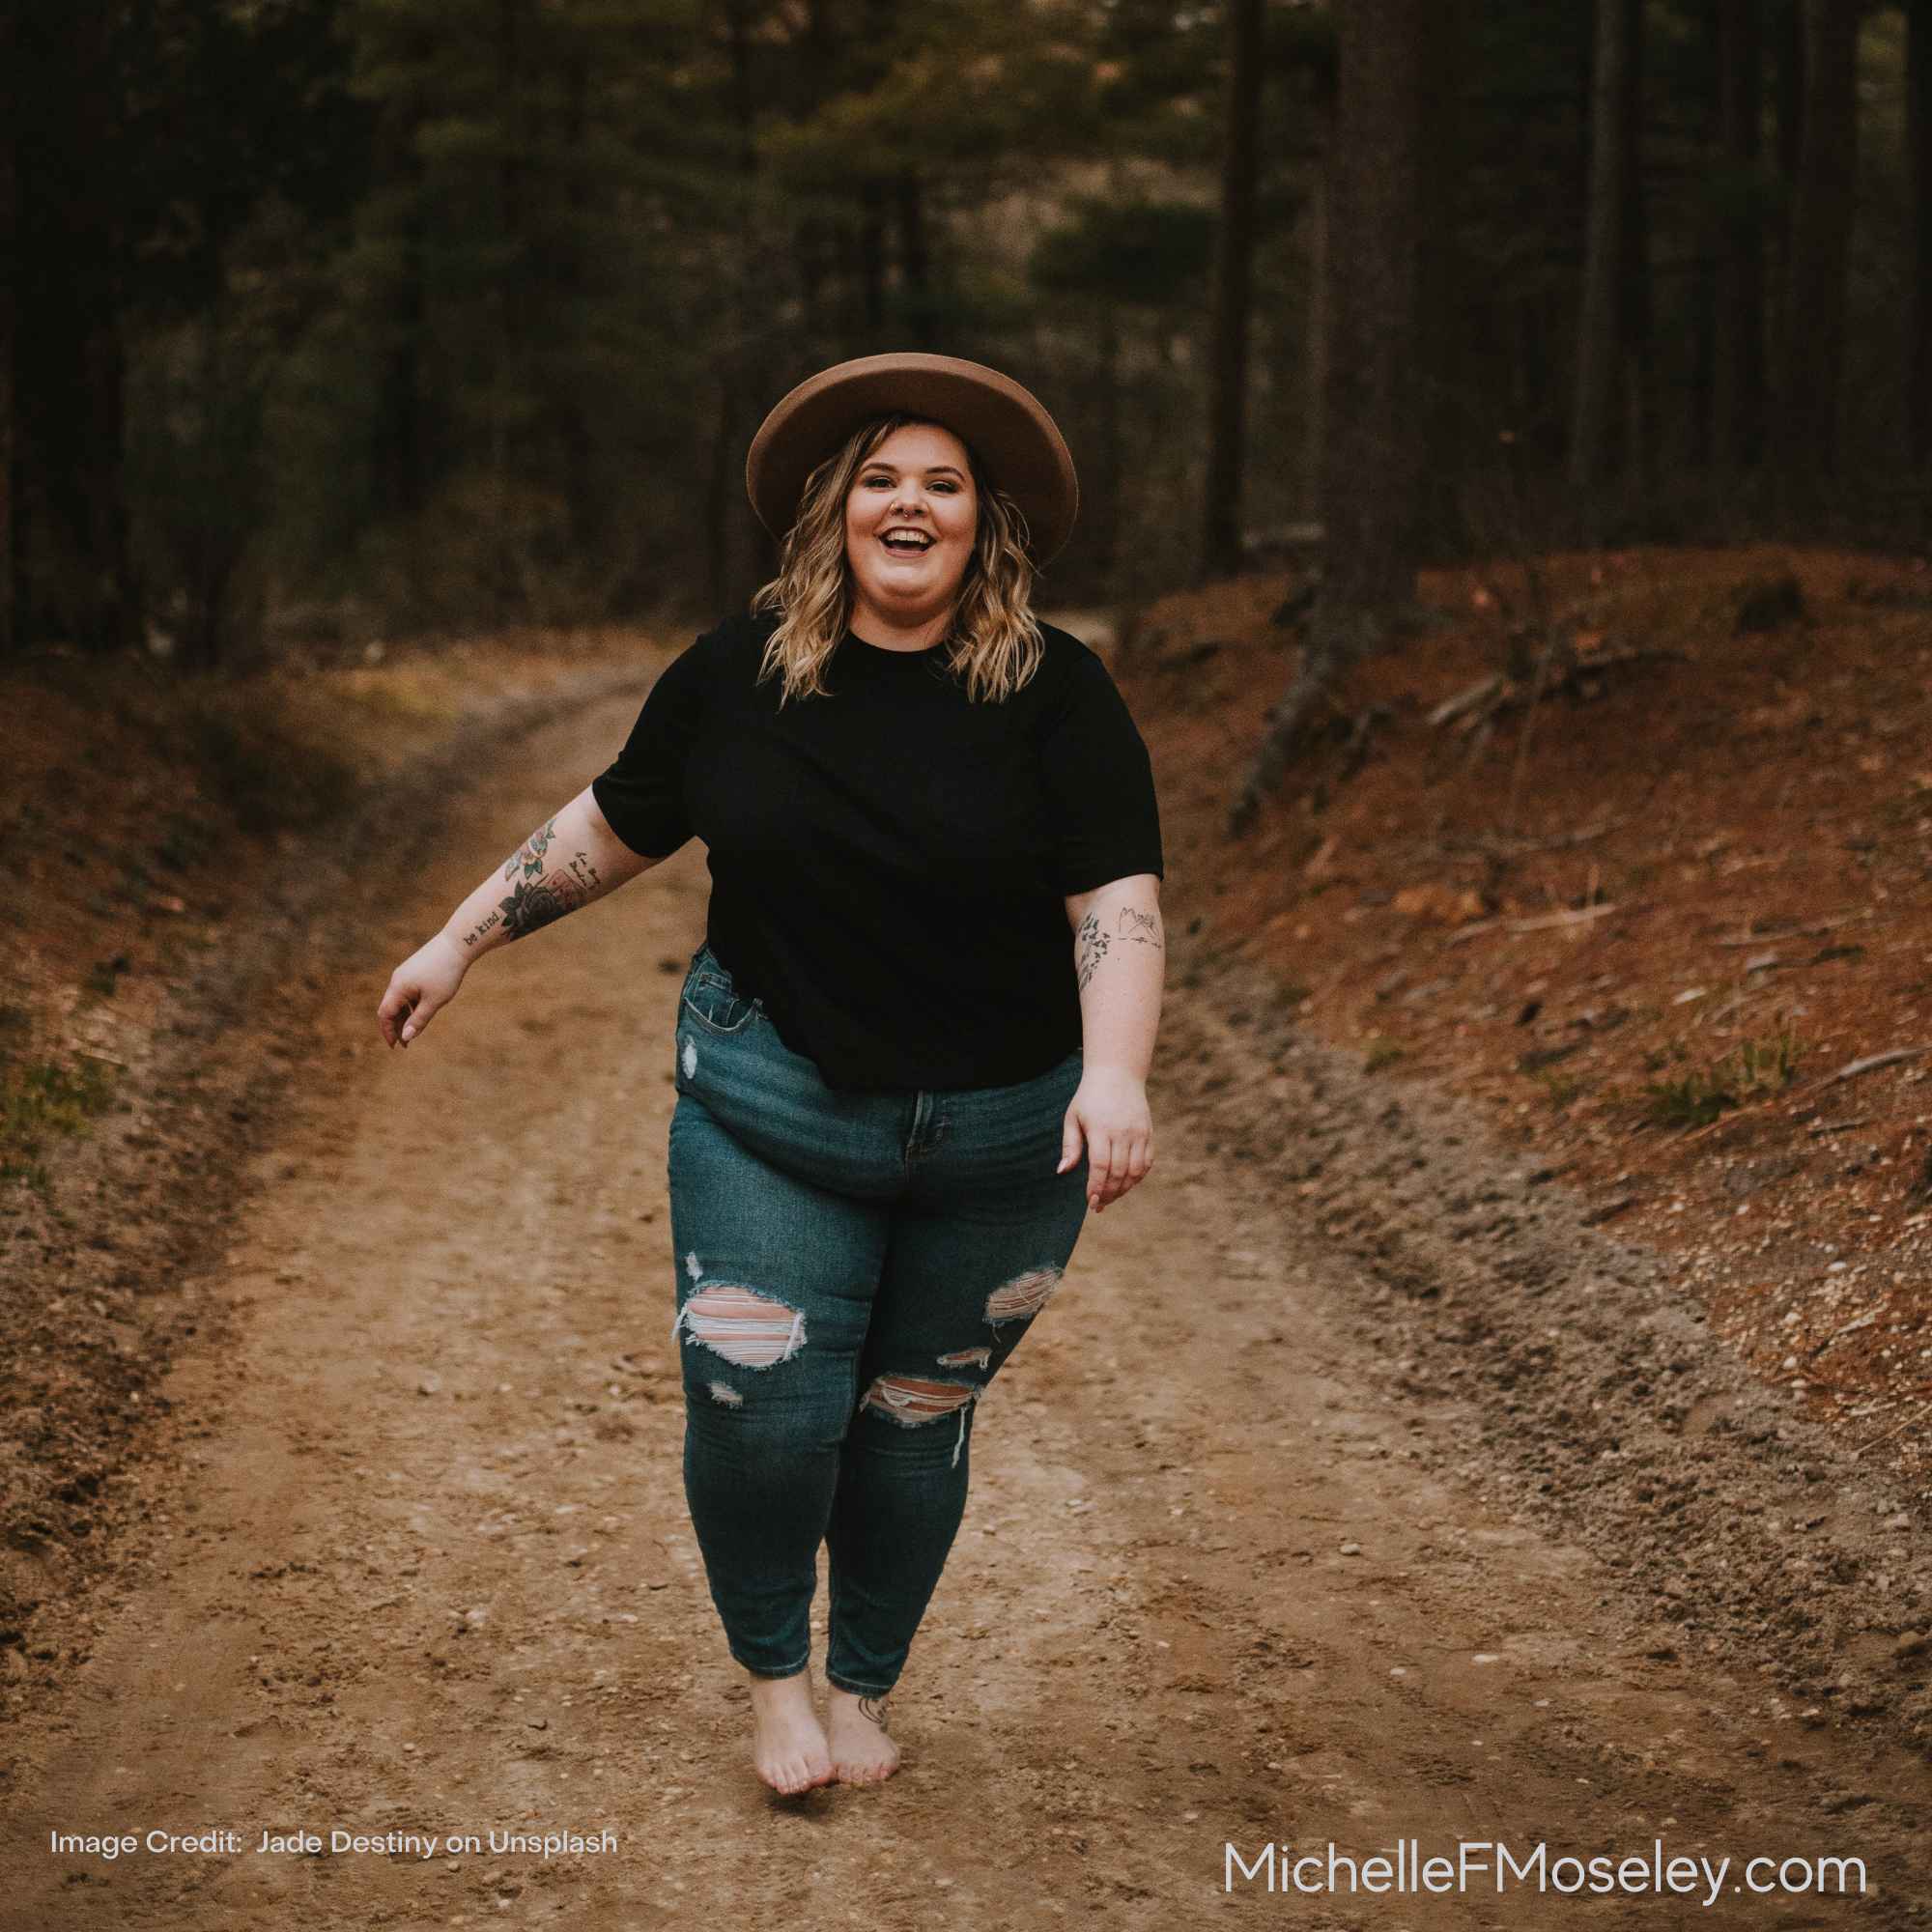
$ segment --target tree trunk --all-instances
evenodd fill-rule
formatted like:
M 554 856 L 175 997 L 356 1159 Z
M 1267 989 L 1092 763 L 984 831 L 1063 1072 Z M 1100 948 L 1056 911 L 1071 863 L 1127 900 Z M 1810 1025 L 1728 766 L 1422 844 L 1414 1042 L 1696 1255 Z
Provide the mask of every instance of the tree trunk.
M 404 536 L 399 548 L 406 624 L 414 629 L 427 617 L 426 546 L 417 536 L 430 487 L 429 435 L 420 363 L 428 334 L 426 276 L 426 183 L 416 138 L 425 112 L 419 86 L 412 86 L 391 102 L 377 138 L 377 161 L 383 177 L 396 185 L 399 208 L 399 271 L 380 299 L 377 385 L 379 405 L 373 429 L 374 492 L 379 515 Z M 427 50 L 416 44 L 411 50 L 412 62 L 426 58 Z
M 1618 146 L 1622 245 L 1617 269 L 1619 358 L 1625 406 L 1622 455 L 1626 504 L 1637 508 L 1654 497 L 1657 476 L 1660 424 L 1653 371 L 1649 222 L 1642 184 L 1642 112 L 1645 55 L 1643 0 L 1627 0 L 1623 19 L 1625 41 L 1619 106 L 1623 125 Z
M 1802 0 L 1772 0 L 1767 19 L 1776 136 L 1775 156 L 1777 179 L 1783 190 L 1782 218 L 1775 224 L 1773 237 L 1775 284 L 1772 367 L 1781 375 L 1787 354 L 1785 335 L 1790 279 L 1793 207 L 1800 167 L 1803 132 L 1804 70 Z
M 1584 498 L 1584 516 L 1595 521 L 1594 494 L 1615 466 L 1615 410 L 1621 363 L 1621 294 L 1630 235 L 1625 146 L 1631 122 L 1625 108 L 1630 81 L 1633 0 L 1596 0 L 1590 115 L 1591 145 L 1582 297 L 1578 327 L 1568 469 L 1570 483 Z
M 856 241 L 856 259 L 861 305 L 860 322 L 867 344 L 875 344 L 885 325 L 886 219 L 887 215 L 885 185 L 878 177 L 867 177 L 860 183 L 860 209 Z
M 560 291 L 568 305 L 570 328 L 581 343 L 588 340 L 592 329 L 592 276 L 588 258 L 594 163 L 588 153 L 590 74 L 588 48 L 580 42 L 568 50 L 565 67 L 563 140 L 565 198 L 572 221 L 562 246 Z M 580 569 L 586 558 L 602 554 L 602 520 L 592 475 L 593 438 L 581 376 L 558 399 L 558 433 L 563 468 L 563 488 L 572 552 Z
M 1330 321 L 1330 183 L 1327 169 L 1317 169 L 1308 199 L 1308 233 L 1305 267 L 1309 296 L 1304 370 L 1305 422 L 1301 453 L 1302 480 L 1300 510 L 1303 521 L 1317 520 L 1321 508 L 1321 462 L 1324 449 L 1331 341 Z M 1332 116 L 1328 123 L 1330 150 L 1334 139 Z
M 1214 259 L 1210 350 L 1210 398 L 1202 549 L 1196 582 L 1237 575 L 1242 565 L 1240 516 L 1245 447 L 1249 327 L 1255 227 L 1258 120 L 1262 69 L 1263 0 L 1228 0 L 1221 200 Z
M 77 523 L 92 579 L 83 593 L 84 628 L 80 642 L 102 652 L 121 649 L 136 640 L 140 631 L 129 542 L 129 521 L 126 486 L 126 351 L 119 315 L 110 315 L 88 332 L 81 352 L 87 419 L 77 481 L 81 493 Z
M 1094 492 L 1094 511 L 1089 547 L 1096 581 L 1111 586 L 1118 560 L 1124 468 L 1121 399 L 1121 334 L 1118 306 L 1110 302 L 1097 303 L 1099 328 L 1097 424 L 1098 471 Z
M 0 660 L 12 653 L 16 641 L 14 591 L 15 525 L 14 475 L 14 391 L 16 268 L 20 260 L 15 155 L 18 37 L 14 10 L 0 7 L 0 261 L 9 265 L 7 273 L 0 273 Z
M 533 584 L 526 568 L 530 558 L 522 518 L 513 510 L 512 494 L 524 456 L 524 438 L 513 429 L 528 332 L 526 280 L 531 269 L 527 198 L 531 150 L 526 69 L 529 54 L 526 28 L 530 0 L 499 0 L 497 48 L 504 144 L 498 169 L 499 236 L 504 255 L 493 294 L 497 324 L 491 433 L 491 465 L 497 536 L 493 571 L 497 623 L 529 614 Z
M 1908 18 L 1906 166 L 1909 200 L 1908 306 L 1906 343 L 1906 459 L 1913 469 L 1922 468 L 1932 456 L 1932 299 L 1928 299 L 1928 280 L 1932 280 L 1932 0 L 1908 0 Z
M 1794 205 L 1785 298 L 1786 325 L 1778 416 L 1780 467 L 1788 483 L 1832 474 L 1836 469 L 1836 427 L 1844 344 L 1845 280 L 1856 180 L 1858 125 L 1856 87 L 1857 9 L 1847 0 L 1804 0 L 1804 133 Z
M 1712 449 L 1716 462 L 1726 470 L 1753 467 L 1762 460 L 1766 387 L 1763 240 L 1757 181 L 1761 162 L 1762 0 L 1719 0 L 1717 63 L 1719 175 L 1728 185 L 1718 216 L 1712 374 Z
M 895 201 L 900 264 L 902 310 L 906 334 L 916 348 L 927 351 L 937 351 L 940 339 L 940 315 L 933 298 L 922 180 L 917 170 L 909 166 L 897 183 Z
M 825 328 L 826 285 L 834 271 L 834 239 L 822 215 L 808 211 L 796 222 L 793 245 L 802 309 L 801 334 L 806 342 L 817 342 Z M 835 43 L 830 0 L 809 0 L 804 33 L 799 41 L 800 107 L 822 100 L 829 88 Z
M 1309 617 L 1306 646 L 1296 678 L 1270 715 L 1266 735 L 1231 808 L 1230 831 L 1245 831 L 1285 767 L 1310 711 L 1350 663 L 1379 642 L 1394 608 L 1411 603 L 1415 579 L 1422 433 L 1415 382 L 1421 156 L 1425 122 L 1424 16 L 1431 0 L 1357 0 L 1340 14 L 1338 106 L 1328 161 L 1333 233 L 1344 242 L 1329 257 L 1333 326 L 1327 440 L 1323 455 L 1324 582 Z
M 713 415 L 709 485 L 704 508 L 707 595 L 711 609 L 721 611 L 748 601 L 753 586 L 742 583 L 749 511 L 742 498 L 747 406 L 753 381 L 752 295 L 748 285 L 755 256 L 752 187 L 756 172 L 756 100 L 752 65 L 753 21 L 746 0 L 731 0 L 725 11 L 727 45 L 732 76 L 730 99 L 736 148 L 737 190 L 730 237 L 720 290 L 722 312 L 715 361 L 717 394 Z
M 1419 171 L 1417 350 L 1423 391 L 1417 400 L 1421 421 L 1421 474 L 1430 480 L 1426 500 L 1443 507 L 1422 521 L 1426 548 L 1455 543 L 1454 516 L 1469 440 L 1464 367 L 1467 348 L 1467 276 L 1460 249 L 1462 186 L 1467 176 L 1463 128 L 1469 0 L 1435 0 L 1424 10 L 1422 159 Z
M 1376 611 L 1412 595 L 1420 444 L 1414 387 L 1419 237 L 1418 157 L 1424 80 L 1419 59 L 1423 15 L 1431 0 L 1360 0 L 1344 16 L 1331 213 L 1334 234 L 1346 240 L 1330 256 L 1333 326 L 1323 481 L 1323 512 L 1328 530 L 1325 602 Z
M 1717 13 L 1729 0 L 1719 0 L 1711 11 L 1700 15 L 1695 28 L 1695 71 L 1705 93 L 1707 124 L 1704 130 L 1705 190 L 1695 222 L 1688 236 L 1690 251 L 1688 293 L 1690 362 L 1683 426 L 1683 461 L 1694 471 L 1707 471 L 1713 462 L 1718 257 L 1729 213 L 1726 197 L 1736 189 L 1726 171 L 1721 108 L 1722 28 Z

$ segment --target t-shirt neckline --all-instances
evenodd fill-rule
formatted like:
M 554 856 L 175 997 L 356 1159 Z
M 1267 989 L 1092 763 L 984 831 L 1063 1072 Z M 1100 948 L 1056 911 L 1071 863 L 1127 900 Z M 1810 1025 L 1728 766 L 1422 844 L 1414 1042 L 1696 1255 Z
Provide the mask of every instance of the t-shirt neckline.
M 896 648 L 875 644 L 861 637 L 848 626 L 844 640 L 858 645 L 868 659 L 905 659 L 911 661 L 928 659 L 948 648 L 943 640 L 918 650 Z

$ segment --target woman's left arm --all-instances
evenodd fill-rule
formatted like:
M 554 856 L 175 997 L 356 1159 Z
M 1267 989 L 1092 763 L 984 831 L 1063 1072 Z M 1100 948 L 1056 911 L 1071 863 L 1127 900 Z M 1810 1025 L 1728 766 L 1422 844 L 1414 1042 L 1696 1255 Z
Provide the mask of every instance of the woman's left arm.
M 1082 1008 L 1084 1074 L 1066 1114 L 1059 1173 L 1072 1166 L 1087 1148 L 1089 1203 L 1096 1213 L 1145 1178 L 1152 1163 L 1152 1129 L 1145 1088 L 1160 1013 L 1164 977 L 1164 940 L 1159 906 L 1160 878 L 1151 872 L 1125 877 L 1064 899 L 1074 936 L 1075 967 Z

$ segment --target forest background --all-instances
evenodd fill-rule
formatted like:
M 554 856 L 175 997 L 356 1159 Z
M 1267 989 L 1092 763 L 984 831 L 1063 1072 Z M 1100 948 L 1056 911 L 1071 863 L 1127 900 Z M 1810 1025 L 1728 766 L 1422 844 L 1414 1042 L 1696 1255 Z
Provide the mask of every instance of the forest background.
M 857 0 L 89 0 L 9 8 L 0 26 L 0 229 L 12 268 L 0 304 L 0 648 L 147 646 L 190 667 L 240 663 L 292 640 L 711 614 L 741 602 L 773 562 L 741 491 L 743 452 L 761 412 L 795 380 L 839 357 L 912 346 L 977 357 L 1020 375 L 1060 415 L 1083 467 L 1083 525 L 1042 594 L 1060 607 L 1135 602 L 1259 560 L 1324 529 L 1334 608 L 1406 596 L 1417 562 L 1567 541 L 1632 543 L 1809 531 L 1909 547 L 1927 534 L 1930 6 L 1831 0 L 1368 0 L 1176 6 L 1146 0 L 983 0 L 914 11 Z

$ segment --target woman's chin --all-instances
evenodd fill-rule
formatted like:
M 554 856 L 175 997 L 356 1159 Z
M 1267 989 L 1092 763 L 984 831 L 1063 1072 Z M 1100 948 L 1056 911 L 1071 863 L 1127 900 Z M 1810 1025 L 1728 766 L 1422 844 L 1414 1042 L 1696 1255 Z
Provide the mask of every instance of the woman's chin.
M 866 601 L 883 616 L 903 625 L 925 621 L 949 608 L 957 595 L 958 582 L 948 584 L 928 580 L 914 579 L 908 581 L 902 576 L 897 579 L 888 578 L 864 586 Z

